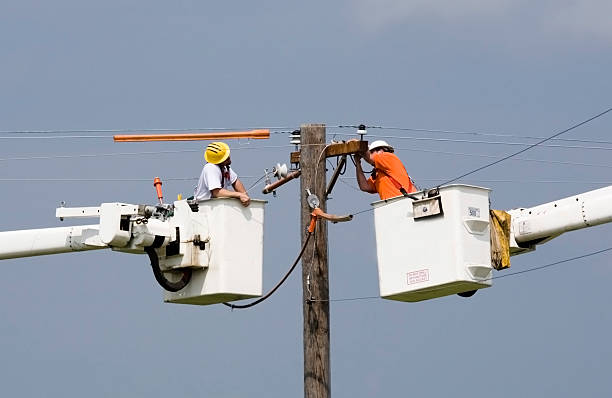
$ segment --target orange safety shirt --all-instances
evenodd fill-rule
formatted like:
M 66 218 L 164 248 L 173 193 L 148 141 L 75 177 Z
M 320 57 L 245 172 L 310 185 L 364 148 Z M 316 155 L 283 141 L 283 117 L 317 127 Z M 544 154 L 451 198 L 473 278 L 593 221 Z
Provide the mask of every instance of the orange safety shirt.
M 387 152 L 375 152 L 370 155 L 371 160 L 374 162 L 374 166 L 376 170 L 376 178 L 370 177 L 367 181 L 370 186 L 375 188 L 382 200 L 402 195 L 397 184 L 405 189 L 407 193 L 417 192 L 404 166 L 399 158 L 395 154 Z M 393 178 L 396 182 L 394 184 Z

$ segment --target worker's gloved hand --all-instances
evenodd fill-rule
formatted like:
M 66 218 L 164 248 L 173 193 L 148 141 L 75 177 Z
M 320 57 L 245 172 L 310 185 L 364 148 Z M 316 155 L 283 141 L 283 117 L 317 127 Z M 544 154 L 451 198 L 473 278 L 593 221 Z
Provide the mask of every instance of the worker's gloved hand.
M 241 193 L 239 197 L 241 203 L 244 207 L 248 207 L 250 204 L 250 197 L 245 193 Z

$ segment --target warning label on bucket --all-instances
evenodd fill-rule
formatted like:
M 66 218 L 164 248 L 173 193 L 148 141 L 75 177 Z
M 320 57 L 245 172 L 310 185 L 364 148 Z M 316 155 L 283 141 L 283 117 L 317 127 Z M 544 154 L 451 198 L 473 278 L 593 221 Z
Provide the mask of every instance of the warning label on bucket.
M 429 271 L 428 269 L 425 269 L 421 270 L 415 271 L 407 273 L 407 281 L 408 285 L 429 281 Z

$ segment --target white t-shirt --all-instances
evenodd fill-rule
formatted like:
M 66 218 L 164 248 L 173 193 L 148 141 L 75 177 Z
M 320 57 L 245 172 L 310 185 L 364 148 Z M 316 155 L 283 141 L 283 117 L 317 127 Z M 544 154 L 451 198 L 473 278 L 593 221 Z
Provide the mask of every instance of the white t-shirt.
M 197 187 L 195 188 L 194 199 L 198 201 L 206 200 L 212 198 L 211 190 L 221 188 L 233 190 L 232 184 L 234 184 L 238 178 L 237 174 L 229 167 L 229 178 L 225 176 L 223 187 L 221 186 L 222 174 L 221 170 L 219 166 L 211 163 L 206 163 L 201 173 Z

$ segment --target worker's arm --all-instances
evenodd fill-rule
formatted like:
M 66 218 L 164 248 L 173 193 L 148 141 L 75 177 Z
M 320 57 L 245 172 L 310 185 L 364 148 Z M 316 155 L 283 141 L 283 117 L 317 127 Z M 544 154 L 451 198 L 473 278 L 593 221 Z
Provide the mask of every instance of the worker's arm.
M 370 151 L 366 151 L 362 153 L 355 156 L 360 156 L 368 163 L 373 166 L 375 166 L 374 160 L 372 160 L 371 156 Z
M 227 189 L 223 188 L 217 188 L 211 190 L 211 195 L 213 198 L 226 197 L 232 198 L 236 198 L 240 200 L 243 206 L 247 207 L 250 203 L 250 199 L 246 192 L 231 191 Z
M 242 193 L 243 195 L 240 199 L 242 203 L 245 207 L 249 206 L 250 202 L 250 197 L 249 197 L 245 188 L 242 182 L 237 178 L 235 182 L 232 185 L 237 193 Z
M 356 153 L 353 157 L 355 162 L 356 172 L 356 176 L 359 188 L 364 192 L 373 193 L 377 192 L 374 186 L 368 182 L 364 174 L 361 164 L 361 160 L 362 156 Z
M 236 179 L 236 181 L 231 185 L 234 187 L 235 191 L 239 192 L 246 193 L 246 190 L 242 182 L 238 179 Z

